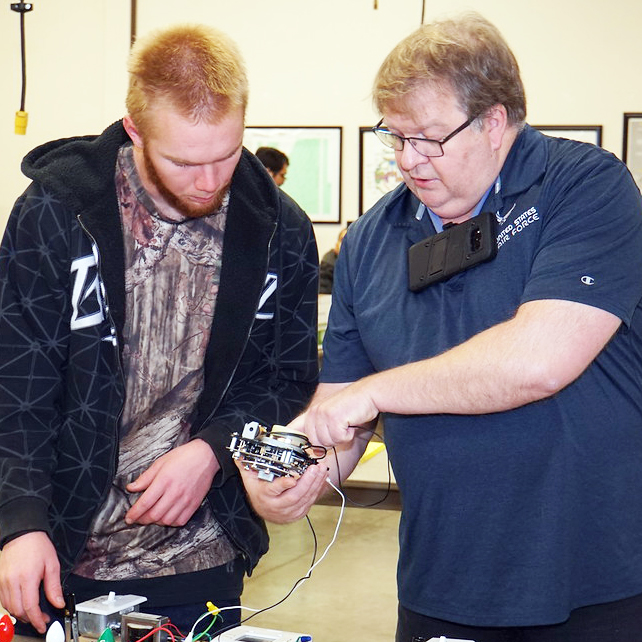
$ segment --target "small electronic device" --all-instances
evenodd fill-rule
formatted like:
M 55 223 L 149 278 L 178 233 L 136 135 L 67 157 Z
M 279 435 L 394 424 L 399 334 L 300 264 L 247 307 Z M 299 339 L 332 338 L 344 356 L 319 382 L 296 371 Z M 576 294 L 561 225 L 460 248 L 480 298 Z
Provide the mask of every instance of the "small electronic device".
M 441 232 L 426 238 L 410 247 L 408 252 L 409 278 L 409 289 L 414 292 L 418 292 L 435 283 L 443 281 L 458 273 L 495 258 L 498 250 L 496 236 L 496 218 L 493 212 L 484 212 L 459 224 L 450 225 Z
M 224 642 L 312 642 L 312 636 L 306 634 L 261 628 L 251 627 L 242 625 L 224 632 L 217 636 L 217 641 Z
M 246 468 L 258 471 L 258 478 L 268 481 L 273 481 L 274 477 L 302 475 L 310 464 L 315 464 L 326 455 L 326 449 L 321 446 L 313 446 L 305 434 L 297 432 L 287 432 L 283 426 L 276 425 L 269 429 L 255 421 L 246 423 L 241 434 L 233 433 L 229 447 L 234 459 L 242 458 Z
M 120 638 L 121 642 L 136 642 L 154 630 L 169 624 L 169 617 L 139 612 L 131 612 L 121 616 L 121 634 Z M 165 642 L 169 639 L 166 631 L 161 630 L 157 630 L 150 637 L 145 638 L 149 642 Z
M 138 610 L 138 605 L 146 601 L 146 597 L 134 595 L 116 595 L 113 591 L 108 594 L 75 605 L 78 616 L 78 628 L 80 635 L 98 639 L 107 627 L 120 632 L 122 615 Z
M 75 596 L 72 592 L 64 595 L 65 606 L 64 608 L 65 638 L 67 642 L 79 642 L 78 614 L 76 609 Z

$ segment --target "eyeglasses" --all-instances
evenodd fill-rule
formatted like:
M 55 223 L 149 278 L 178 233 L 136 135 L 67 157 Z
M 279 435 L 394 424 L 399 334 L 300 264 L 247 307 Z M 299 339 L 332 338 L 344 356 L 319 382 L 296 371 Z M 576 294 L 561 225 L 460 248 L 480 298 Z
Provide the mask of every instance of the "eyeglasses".
M 457 134 L 467 128 L 478 116 L 470 118 L 460 126 L 449 134 L 440 140 L 433 140 L 425 138 L 400 136 L 391 132 L 386 128 L 382 128 L 383 117 L 379 122 L 372 130 L 383 144 L 397 151 L 402 151 L 404 146 L 404 142 L 408 141 L 419 154 L 428 157 L 440 157 L 444 155 L 443 145 Z

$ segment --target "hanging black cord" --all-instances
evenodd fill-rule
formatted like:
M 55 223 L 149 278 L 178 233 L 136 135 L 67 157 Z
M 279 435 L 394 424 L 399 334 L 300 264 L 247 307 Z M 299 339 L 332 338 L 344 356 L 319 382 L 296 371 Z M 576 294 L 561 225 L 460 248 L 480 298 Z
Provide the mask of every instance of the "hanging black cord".
M 387 486 L 382 497 L 368 504 L 364 504 L 360 503 L 348 496 L 348 493 L 341 483 L 341 474 L 338 456 L 335 448 L 333 446 L 332 450 L 334 454 L 337 471 L 337 476 L 339 481 L 338 485 L 340 490 L 344 494 L 346 501 L 357 507 L 367 508 L 374 507 L 385 502 L 391 493 L 392 479 L 391 465 L 389 459 L 387 462 L 387 471 L 388 477 L 387 482 Z M 366 432 L 370 432 L 374 436 L 378 437 L 379 441 L 383 443 L 383 438 L 379 435 L 375 429 L 366 428 L 362 426 L 358 426 L 357 428 Z M 314 446 L 318 448 L 324 448 L 320 446 Z
M 137 35 L 137 0 L 131 0 L 130 9 L 130 46 L 133 45 Z
M 20 13 L 20 26 L 21 48 L 22 80 L 22 84 L 20 106 L 20 111 L 24 112 L 25 110 L 27 77 L 26 72 L 26 55 L 25 32 L 25 13 L 31 11 L 33 8 L 33 3 L 28 3 L 21 2 L 17 3 L 12 3 L 10 6 L 11 10 Z
M 26 88 L 26 84 L 27 80 L 26 75 L 26 57 L 25 34 L 25 15 L 23 11 L 20 15 L 21 52 L 22 70 L 22 85 L 20 105 L 20 110 L 25 112 Z

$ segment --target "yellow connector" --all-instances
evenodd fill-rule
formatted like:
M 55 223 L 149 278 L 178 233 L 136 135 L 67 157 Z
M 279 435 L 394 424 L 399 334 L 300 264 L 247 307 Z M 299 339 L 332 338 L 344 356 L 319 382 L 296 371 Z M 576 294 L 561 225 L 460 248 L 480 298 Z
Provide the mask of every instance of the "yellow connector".
M 208 611 L 214 615 L 218 615 L 220 613 L 220 609 L 214 605 L 210 600 L 206 604 Z
M 28 121 L 28 113 L 24 111 L 17 111 L 15 118 L 15 134 L 24 135 L 26 134 L 27 125 Z

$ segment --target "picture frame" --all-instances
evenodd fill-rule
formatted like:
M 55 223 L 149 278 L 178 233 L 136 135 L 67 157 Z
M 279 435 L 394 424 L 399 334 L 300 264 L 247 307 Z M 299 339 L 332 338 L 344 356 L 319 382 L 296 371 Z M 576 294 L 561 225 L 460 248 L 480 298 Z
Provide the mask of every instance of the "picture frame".
M 549 136 L 565 138 L 593 144 L 597 146 L 602 146 L 602 141 L 603 125 L 533 125 L 534 128 Z
M 281 188 L 298 203 L 314 223 L 341 223 L 341 186 L 342 126 L 246 126 L 243 141 L 244 146 L 253 153 L 261 146 L 275 147 L 288 156 L 289 162 L 286 181 Z
M 623 138 L 622 159 L 629 169 L 638 187 L 642 190 L 642 113 L 624 112 L 623 131 Z
M 359 127 L 359 161 L 360 165 L 359 182 L 359 216 L 371 208 L 381 197 L 401 183 L 403 179 L 396 163 L 394 150 L 384 145 L 377 137 L 370 127 Z

